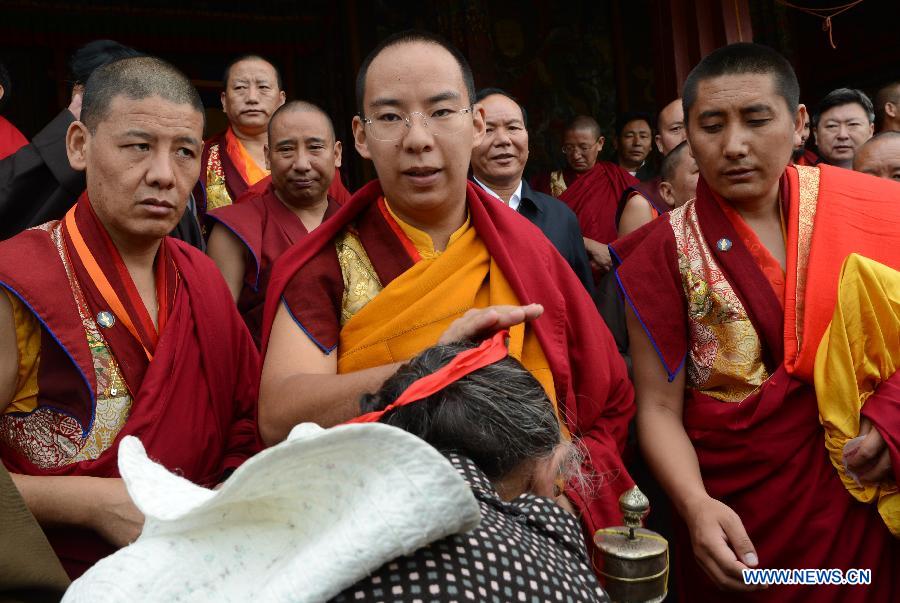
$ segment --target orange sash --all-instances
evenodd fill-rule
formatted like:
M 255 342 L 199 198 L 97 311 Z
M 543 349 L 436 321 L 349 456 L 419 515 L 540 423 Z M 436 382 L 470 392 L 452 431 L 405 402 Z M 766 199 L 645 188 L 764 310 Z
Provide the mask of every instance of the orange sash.
M 149 348 L 145 343 L 145 339 L 141 337 L 132 315 L 126 309 L 118 294 L 109 281 L 84 239 L 75 219 L 75 206 L 65 214 L 65 225 L 73 243 L 74 250 L 105 301 L 109 306 L 115 316 L 141 345 L 148 360 L 152 361 L 159 334 L 163 331 L 169 313 L 165 264 L 166 258 L 161 256 L 157 259 L 156 274 L 156 283 L 158 310 L 158 327 L 154 327 L 153 322 L 120 256 L 116 253 L 111 254 L 116 268 L 126 287 L 126 294 L 132 302 L 132 306 L 136 309 L 137 319 L 143 332 L 150 342 Z M 165 247 L 161 245 L 159 253 L 165 256 Z
M 234 165 L 248 186 L 252 186 L 270 174 L 268 171 L 259 167 L 254 159 L 229 127 L 226 131 L 225 135 L 226 143 L 226 151 L 229 155 Z

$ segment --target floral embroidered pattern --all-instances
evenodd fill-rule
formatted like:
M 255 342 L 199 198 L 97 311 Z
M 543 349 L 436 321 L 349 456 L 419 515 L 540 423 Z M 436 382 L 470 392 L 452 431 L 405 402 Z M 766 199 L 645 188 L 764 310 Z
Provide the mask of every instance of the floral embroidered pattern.
M 796 312 L 797 317 L 796 324 L 798 345 L 802 343 L 803 316 L 804 316 L 807 270 L 817 204 L 820 179 L 820 171 L 818 167 L 806 166 L 796 166 L 799 180 L 799 210 L 797 271 Z
M 28 414 L 12 413 L 0 416 L 0 437 L 6 445 L 28 458 L 36 467 L 50 469 L 97 458 L 111 446 L 127 420 L 131 409 L 132 399 L 117 363 L 90 312 L 68 256 L 62 237 L 60 222 L 43 227 L 48 232 L 65 268 L 70 289 L 82 322 L 93 362 L 97 386 L 93 420 L 85 436 L 84 427 L 74 417 L 46 407 L 39 407 Z
M 231 205 L 232 201 L 225 184 L 225 175 L 221 164 L 220 149 L 220 144 L 215 144 L 210 147 L 210 151 L 206 169 L 207 211 L 220 207 Z
M 761 341 L 742 304 L 718 265 L 701 232 L 693 200 L 670 213 L 670 223 L 675 236 L 679 268 L 688 311 L 689 331 L 688 356 L 686 365 L 688 386 L 714 398 L 727 402 L 738 402 L 744 399 L 769 377 L 763 362 Z

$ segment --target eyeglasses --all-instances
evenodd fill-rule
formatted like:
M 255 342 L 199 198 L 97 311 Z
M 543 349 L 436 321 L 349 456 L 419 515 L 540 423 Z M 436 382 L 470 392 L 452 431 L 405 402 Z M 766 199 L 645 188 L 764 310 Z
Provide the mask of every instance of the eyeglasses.
M 569 155 L 575 152 L 575 151 L 579 151 L 583 154 L 587 154 L 597 143 L 592 144 L 594 145 L 564 145 L 561 149 L 564 154 Z
M 375 139 L 385 142 L 392 142 L 400 140 L 406 135 L 407 130 L 411 129 L 413 116 L 418 115 L 422 118 L 423 126 L 427 128 L 436 136 L 443 136 L 455 134 L 462 130 L 467 122 L 465 115 L 471 113 L 472 107 L 460 109 L 444 108 L 435 110 L 429 117 L 418 111 L 407 114 L 398 111 L 388 110 L 377 113 L 371 117 L 361 116 L 363 123 L 369 126 L 371 134 Z

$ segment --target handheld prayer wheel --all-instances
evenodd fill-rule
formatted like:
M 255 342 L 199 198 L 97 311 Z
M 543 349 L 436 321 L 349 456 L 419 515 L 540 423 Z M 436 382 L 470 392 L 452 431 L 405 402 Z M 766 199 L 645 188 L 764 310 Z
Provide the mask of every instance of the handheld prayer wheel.
M 666 597 L 669 566 L 668 551 L 668 542 L 658 534 L 641 527 L 641 520 L 649 509 L 649 500 L 636 486 L 620 496 L 619 503 L 625 525 L 597 530 L 594 536 L 596 564 L 606 591 L 613 603 L 654 603 L 662 601 Z

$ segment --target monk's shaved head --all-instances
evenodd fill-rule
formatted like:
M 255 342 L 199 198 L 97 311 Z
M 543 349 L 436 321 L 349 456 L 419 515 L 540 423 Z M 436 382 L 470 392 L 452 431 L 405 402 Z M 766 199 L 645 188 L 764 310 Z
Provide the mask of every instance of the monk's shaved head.
M 225 68 L 222 82 L 223 88 L 228 88 L 232 70 L 237 64 L 247 61 L 257 61 L 265 63 L 271 67 L 275 74 L 277 87 L 279 91 L 283 89 L 283 83 L 281 73 L 277 66 L 273 62 L 267 58 L 257 54 L 245 54 L 232 59 Z
M 563 133 L 578 130 L 584 130 L 592 132 L 595 139 L 599 139 L 603 135 L 600 127 L 596 120 L 589 116 L 582 115 L 578 115 L 568 122 Z
M 880 129 L 895 130 L 900 126 L 900 81 L 895 81 L 881 88 L 876 94 L 874 110 L 875 110 L 877 124 Z
M 861 149 L 871 144 L 876 144 L 881 141 L 896 140 L 900 139 L 900 131 L 886 131 L 875 135 L 867 141 L 861 147 Z
M 687 140 L 680 143 L 665 156 L 661 164 L 660 175 L 662 181 L 672 181 L 679 166 L 685 155 L 690 153 Z
M 678 144 L 664 157 L 661 168 L 658 191 L 668 205 L 672 208 L 680 207 L 696 196 L 696 189 L 699 176 L 699 169 L 690 151 L 689 143 L 685 140 Z
M 702 81 L 729 75 L 766 74 L 771 76 L 777 93 L 785 102 L 790 113 L 795 114 L 799 104 L 799 83 L 792 66 L 782 55 L 767 46 L 751 43 L 735 43 L 718 49 L 706 56 L 700 62 L 689 74 L 684 84 L 682 101 L 685 123 L 688 121 L 690 110 L 697 100 L 699 86 Z
M 187 104 L 205 117 L 204 108 L 197 91 L 185 74 L 167 62 L 155 57 L 131 57 L 112 62 L 96 69 L 89 78 L 86 84 L 81 113 L 81 120 L 92 133 L 96 127 L 107 115 L 113 100 L 121 95 L 130 100 L 141 100 L 156 96 L 176 104 Z
M 459 68 L 467 96 L 467 106 L 471 106 L 475 101 L 476 93 L 473 73 L 467 59 L 462 52 L 439 35 L 427 31 L 416 29 L 412 29 L 393 34 L 382 41 L 366 56 L 359 69 L 356 81 L 356 98 L 358 114 L 362 116 L 365 112 L 364 102 L 365 98 L 366 80 L 370 66 L 381 53 L 390 48 L 402 45 L 409 45 L 418 43 L 431 44 L 442 48 L 451 55 Z
M 869 174 L 878 177 L 900 181 L 900 131 L 884 131 L 873 137 L 859 147 L 854 157 L 853 168 L 856 171 Z
M 293 113 L 310 112 L 319 114 L 324 117 L 328 125 L 331 136 L 331 142 L 336 142 L 336 134 L 331 117 L 320 107 L 310 102 L 301 100 L 294 100 L 285 103 L 274 112 L 269 122 L 268 127 L 269 144 L 271 145 L 271 136 L 273 125 L 279 117 L 279 115 L 283 115 L 287 113 Z

